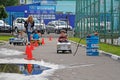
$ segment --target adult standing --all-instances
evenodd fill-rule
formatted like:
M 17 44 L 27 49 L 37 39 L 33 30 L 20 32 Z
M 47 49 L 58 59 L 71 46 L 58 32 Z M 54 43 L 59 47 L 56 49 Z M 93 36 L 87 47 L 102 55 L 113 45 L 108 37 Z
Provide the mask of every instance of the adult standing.
M 32 16 L 29 16 L 27 20 L 25 21 L 24 25 L 26 29 L 26 31 L 28 38 L 28 44 L 30 41 L 31 36 L 33 29 L 34 25 L 34 21 Z

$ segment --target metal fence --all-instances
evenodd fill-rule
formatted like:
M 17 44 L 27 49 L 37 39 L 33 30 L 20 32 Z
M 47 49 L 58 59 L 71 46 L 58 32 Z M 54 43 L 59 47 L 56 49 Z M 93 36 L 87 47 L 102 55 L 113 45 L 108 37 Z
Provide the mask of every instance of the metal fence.
M 120 0 L 76 0 L 76 20 L 75 35 L 78 37 L 84 37 L 89 34 L 91 34 L 95 32 L 98 32 L 100 36 L 100 40 L 103 42 L 111 44 L 115 44 L 115 45 L 117 44 L 117 40 L 120 36 Z

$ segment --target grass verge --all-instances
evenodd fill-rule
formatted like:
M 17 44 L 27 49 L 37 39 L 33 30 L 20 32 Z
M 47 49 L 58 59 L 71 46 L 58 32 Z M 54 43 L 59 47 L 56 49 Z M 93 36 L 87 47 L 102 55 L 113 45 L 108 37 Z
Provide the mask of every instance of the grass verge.
M 116 46 L 108 44 L 102 43 L 99 44 L 99 49 L 104 51 L 107 52 L 120 56 L 120 46 Z M 79 42 L 80 39 L 78 38 L 70 38 L 68 39 L 76 42 Z M 84 45 L 86 45 L 86 42 L 84 38 L 83 41 L 82 39 L 80 43 Z
M 0 36 L 0 41 L 8 41 L 10 37 L 11 38 L 13 36 Z

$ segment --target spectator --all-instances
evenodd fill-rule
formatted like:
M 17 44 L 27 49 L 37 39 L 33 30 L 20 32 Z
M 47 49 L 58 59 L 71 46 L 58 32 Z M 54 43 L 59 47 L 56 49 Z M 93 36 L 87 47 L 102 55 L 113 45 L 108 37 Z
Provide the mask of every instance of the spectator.
M 28 44 L 30 42 L 30 38 L 33 31 L 34 23 L 32 15 L 31 17 L 30 15 L 26 21 L 25 20 L 24 27 L 26 28 L 26 32 L 28 37 Z

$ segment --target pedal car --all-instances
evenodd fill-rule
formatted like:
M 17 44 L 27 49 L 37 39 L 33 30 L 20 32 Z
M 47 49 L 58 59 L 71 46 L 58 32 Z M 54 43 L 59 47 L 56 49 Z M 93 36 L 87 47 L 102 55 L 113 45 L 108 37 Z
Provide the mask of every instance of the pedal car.
M 71 43 L 69 42 L 58 42 L 57 45 L 57 53 L 61 52 L 64 53 L 64 52 L 68 52 L 72 53 L 71 47 Z
M 9 44 L 18 45 L 26 45 L 26 41 L 27 42 L 24 38 L 10 38 L 9 40 Z
M 42 45 L 42 43 L 40 39 L 38 40 L 35 39 L 31 39 L 31 43 L 34 44 L 37 40 L 38 45 Z

